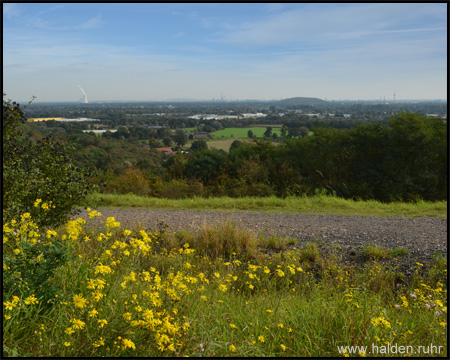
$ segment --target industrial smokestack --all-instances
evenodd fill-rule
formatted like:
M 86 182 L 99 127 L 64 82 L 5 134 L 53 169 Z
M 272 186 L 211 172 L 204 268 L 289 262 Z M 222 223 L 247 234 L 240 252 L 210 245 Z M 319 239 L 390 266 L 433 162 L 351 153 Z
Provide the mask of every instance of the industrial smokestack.
M 88 101 L 86 93 L 84 89 L 79 85 L 78 86 L 81 91 L 83 95 L 83 97 L 79 100 L 83 103 L 88 103 Z

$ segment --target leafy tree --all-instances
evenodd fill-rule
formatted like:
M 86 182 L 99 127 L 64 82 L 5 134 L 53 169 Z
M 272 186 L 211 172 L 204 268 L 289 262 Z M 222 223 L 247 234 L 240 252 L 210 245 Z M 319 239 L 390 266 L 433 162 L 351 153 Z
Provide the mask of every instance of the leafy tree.
M 254 138 L 254 135 L 252 130 L 248 130 L 247 137 L 250 138 Z
M 114 134 L 113 132 L 113 137 L 117 138 L 118 139 L 127 138 L 131 135 L 130 134 L 127 128 L 128 127 L 123 126 L 120 126 Z
M 299 130 L 299 134 L 302 136 L 307 136 L 309 132 L 309 129 L 307 127 L 303 126 L 302 126 L 297 130 Z
M 37 142 L 33 143 L 25 137 L 20 127 L 26 120 L 21 105 L 6 99 L 4 93 L 3 106 L 3 152 L 2 156 L 3 182 L 3 222 L 16 218 L 25 213 L 30 213 L 36 223 L 40 226 L 57 226 L 66 222 L 73 208 L 81 202 L 92 189 L 89 179 L 92 175 L 92 171 L 75 166 L 72 157 L 72 147 L 56 142 L 50 135 Z
M 272 127 L 267 127 L 266 131 L 264 132 L 264 136 L 266 137 L 270 137 L 272 134 L 272 129 L 273 131 Z
M 230 152 L 236 148 L 237 148 L 242 145 L 242 142 L 239 140 L 234 140 L 232 144 L 230 146 L 229 152 L 230 150 Z
M 172 143 L 172 139 L 169 137 L 165 137 L 163 140 L 163 144 L 168 147 L 170 147 Z
M 180 146 L 184 146 L 186 143 L 188 139 L 188 138 L 185 132 L 181 129 L 177 129 L 174 136 L 174 141 Z
M 201 149 L 203 150 L 196 151 L 188 160 L 185 165 L 185 169 L 187 177 L 195 178 L 202 181 L 206 185 L 213 185 L 215 181 L 223 172 L 226 163 L 227 155 L 224 151 L 220 151 L 216 149 Z
M 157 139 L 153 138 L 149 138 L 148 142 L 150 147 L 152 148 L 156 148 L 161 147 L 160 141 Z
M 192 142 L 190 150 L 193 151 L 197 151 L 207 149 L 208 147 L 206 140 L 196 140 Z

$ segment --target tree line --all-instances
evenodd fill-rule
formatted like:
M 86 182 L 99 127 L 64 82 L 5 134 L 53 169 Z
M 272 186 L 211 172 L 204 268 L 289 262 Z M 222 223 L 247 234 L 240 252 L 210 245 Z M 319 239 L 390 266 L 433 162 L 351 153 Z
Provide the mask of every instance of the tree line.
M 388 124 L 363 124 L 347 129 L 338 129 L 326 127 L 313 128 L 314 136 L 285 137 L 284 142 L 277 146 L 269 141 L 258 140 L 254 143 L 246 143 L 236 140 L 232 145 L 229 152 L 207 148 L 207 142 L 187 154 L 179 153 L 161 159 L 161 167 L 157 171 L 136 165 L 121 174 L 114 180 L 115 184 L 110 191 L 129 192 L 121 183 L 142 183 L 145 195 L 172 197 L 205 196 L 265 196 L 312 195 L 318 191 L 347 198 L 374 199 L 384 201 L 444 200 L 447 196 L 447 120 L 411 113 L 402 113 L 391 118 Z

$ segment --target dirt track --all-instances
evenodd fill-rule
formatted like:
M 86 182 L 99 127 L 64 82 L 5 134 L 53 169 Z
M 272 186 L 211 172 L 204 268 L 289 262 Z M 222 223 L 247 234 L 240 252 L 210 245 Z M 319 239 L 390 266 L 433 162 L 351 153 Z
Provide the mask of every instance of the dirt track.
M 404 217 L 393 217 L 387 218 L 350 216 L 316 215 L 275 215 L 260 213 L 256 214 L 240 212 L 206 212 L 182 210 L 107 209 L 101 209 L 102 219 L 112 216 L 125 227 L 132 229 L 138 224 L 146 230 L 158 230 L 162 223 L 167 225 L 167 231 L 175 231 L 183 229 L 195 232 L 200 226 L 229 221 L 233 221 L 240 226 L 244 226 L 255 233 L 276 234 L 298 239 L 298 247 L 309 241 L 318 240 L 321 249 L 328 249 L 332 246 L 338 245 L 345 251 L 350 254 L 369 244 L 376 244 L 391 250 L 400 246 L 409 249 L 408 255 L 402 256 L 401 263 L 411 269 L 416 261 L 428 264 L 437 250 L 447 257 L 447 219 L 443 218 L 426 217 L 411 219 Z M 86 218 L 86 214 L 84 210 L 79 216 Z

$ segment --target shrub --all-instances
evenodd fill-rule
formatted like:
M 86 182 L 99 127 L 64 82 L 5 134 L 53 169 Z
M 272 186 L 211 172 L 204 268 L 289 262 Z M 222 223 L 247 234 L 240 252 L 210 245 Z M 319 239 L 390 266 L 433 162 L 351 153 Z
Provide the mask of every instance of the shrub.
M 152 193 L 151 185 L 149 179 L 146 178 L 144 174 L 141 169 L 135 168 L 130 168 L 125 170 L 122 174 L 112 180 L 107 184 L 106 191 L 112 192 L 116 192 L 120 194 L 125 194 L 132 193 L 136 195 L 151 195 Z
M 195 196 L 199 196 L 200 197 L 206 195 L 206 190 L 201 182 L 193 180 L 189 181 L 181 180 L 173 180 L 169 182 L 164 184 L 163 184 L 160 190 L 159 195 L 160 197 L 170 199 L 178 199 L 187 198 Z
M 95 186 L 88 181 L 92 174 L 92 170 L 79 168 L 74 165 L 71 159 L 73 148 L 56 142 L 50 135 L 34 144 L 26 138 L 20 129 L 20 125 L 26 121 L 24 114 L 19 104 L 3 99 L 3 106 L 3 205 L 3 223 L 26 213 L 30 213 L 36 223 L 40 226 L 56 226 L 64 223 L 74 206 L 80 203 Z M 34 206 L 37 199 L 47 206 L 46 212 L 38 211 L 39 206 Z
M 49 230 L 45 233 L 39 229 L 37 224 L 33 220 L 28 212 L 27 213 L 22 215 L 18 221 L 14 219 L 10 222 L 6 222 L 3 226 L 3 295 L 17 296 L 21 297 L 34 296 L 41 301 L 44 305 L 58 293 L 58 288 L 51 282 L 54 271 L 59 267 L 64 265 L 68 258 L 68 250 L 64 243 L 59 239 L 55 231 Z

